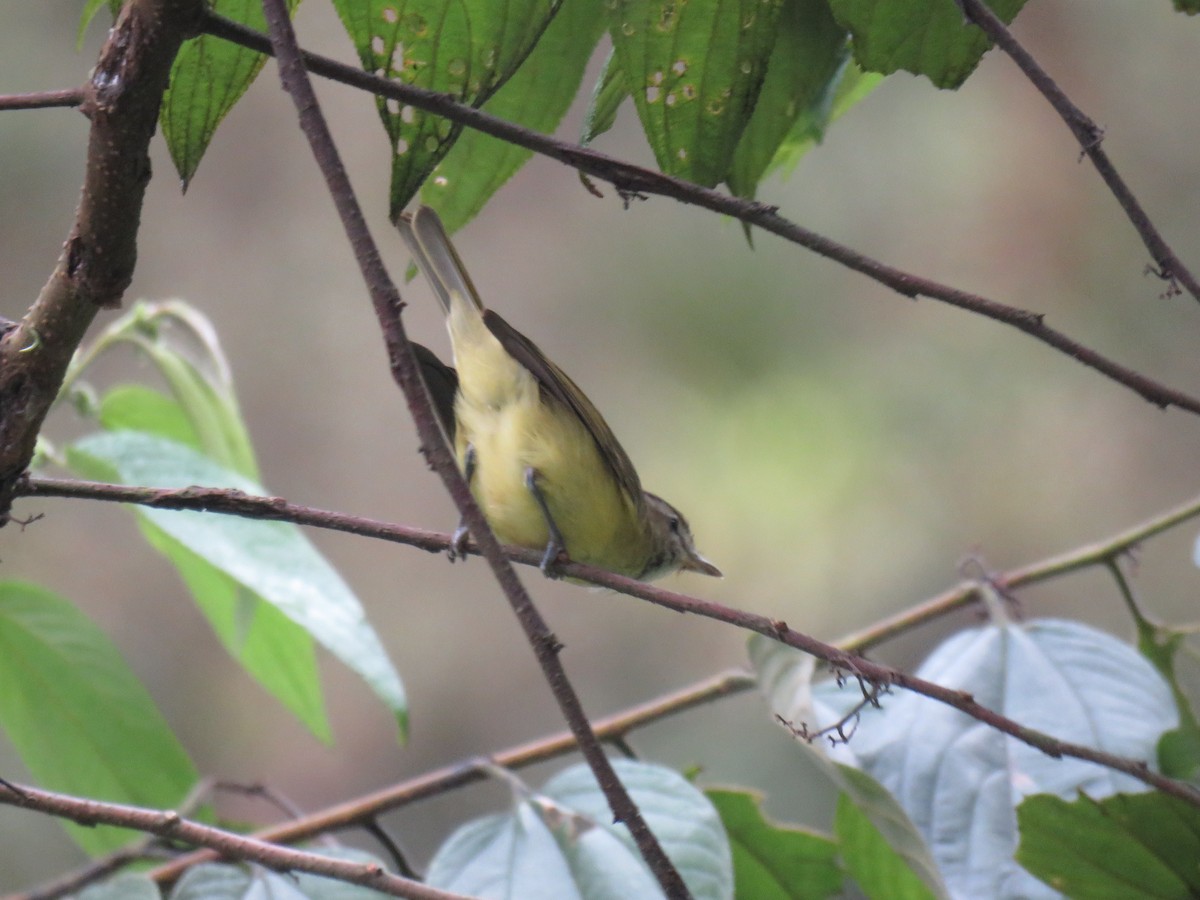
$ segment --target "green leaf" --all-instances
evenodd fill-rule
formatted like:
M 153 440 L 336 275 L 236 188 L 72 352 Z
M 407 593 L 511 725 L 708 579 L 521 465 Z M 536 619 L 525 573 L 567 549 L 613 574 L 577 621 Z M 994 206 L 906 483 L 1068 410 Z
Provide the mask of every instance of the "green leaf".
M 841 855 L 846 868 L 868 897 L 889 900 L 951 897 L 932 854 L 918 829 L 891 793 L 867 772 L 854 767 L 826 760 L 821 767 L 841 790 L 835 822 L 835 831 L 841 845 Z
M 798 117 L 792 129 L 780 145 L 765 174 L 770 174 L 779 171 L 785 175 L 790 173 L 804 156 L 823 136 L 825 129 L 875 89 L 882 81 L 885 76 L 878 73 L 865 72 L 852 60 L 848 60 L 834 80 L 833 95 L 825 121 L 816 121 L 805 116 Z
M 1200 737 L 1193 723 L 1186 727 L 1181 727 L 1165 732 L 1160 739 L 1157 748 L 1157 759 L 1162 773 L 1176 779 L 1195 781 L 1200 772 Z
M 533 48 L 560 5 L 558 0 L 333 0 L 365 71 L 447 94 L 471 106 L 481 106 L 510 78 Z M 377 106 L 394 152 L 390 196 L 390 214 L 394 221 L 459 136 L 462 126 L 393 100 L 377 97 Z
M 174 62 L 160 112 L 160 122 L 175 167 L 186 190 L 219 124 L 245 92 L 266 61 L 266 56 L 230 42 L 205 34 L 184 43 Z M 267 30 L 261 0 L 211 0 L 211 11 L 261 32 Z M 300 0 L 287 0 L 289 13 L 294 12 Z
M 610 50 L 592 94 L 581 131 L 580 144 L 585 147 L 613 127 L 619 107 L 629 96 L 629 90 L 626 79 L 615 50 Z
M 1161 793 L 1115 795 L 1100 802 L 1084 795 L 1072 802 L 1046 794 L 1029 797 L 1017 809 L 1021 840 L 1016 859 L 1029 871 L 1069 898 L 1122 900 L 1192 898 L 1200 895 L 1200 811 L 1193 805 Z
M 887 74 L 901 70 L 928 77 L 937 87 L 956 88 L 962 84 L 991 45 L 980 28 L 966 22 L 954 0 L 828 0 L 835 18 L 852 33 L 855 58 L 864 69 Z M 1011 23 L 1026 0 L 989 0 L 988 6 L 1004 23 Z
M 354 594 L 295 525 L 196 512 L 138 508 L 136 514 L 249 592 L 269 602 L 362 677 L 396 716 L 402 739 L 406 729 L 406 704 L 402 684 Z M 260 486 L 180 445 L 151 435 L 125 431 L 91 436 L 77 443 L 67 454 L 72 466 L 86 472 L 111 471 L 120 483 L 174 489 L 197 485 L 234 488 L 256 496 L 263 493 Z M 256 626 L 263 614 L 250 604 L 221 600 L 227 618 Z M 260 640 L 272 646 L 295 644 L 265 617 L 262 624 L 273 632 Z M 211 587 L 212 576 L 200 576 L 193 567 L 180 570 L 186 579 Z M 224 637 L 236 626 L 213 624 Z
M 826 836 L 798 827 L 778 825 L 766 819 L 761 810 L 762 795 L 746 791 L 709 789 L 705 793 L 719 813 L 731 844 L 735 879 L 735 896 L 757 900 L 809 900 L 839 895 L 842 890 L 843 875 L 837 862 L 838 844 Z
M 776 36 L 779 11 L 783 0 L 714 0 L 704 3 L 675 0 L 609 0 L 610 30 L 616 54 L 658 165 L 665 172 L 710 187 L 727 178 L 735 149 L 755 106 Z
M 155 303 L 137 302 L 127 313 L 111 323 L 91 345 L 76 356 L 68 370 L 61 394 L 77 396 L 76 382 L 100 354 L 119 344 L 133 345 L 155 364 L 169 387 L 178 411 L 170 411 L 164 401 L 153 399 L 136 389 L 124 397 L 120 387 L 109 404 L 110 428 L 133 428 L 180 440 L 203 451 L 208 457 L 248 478 L 257 479 L 258 471 L 252 444 L 239 408 L 230 370 L 211 322 L 198 310 L 179 300 Z M 186 429 L 178 420 L 181 414 L 188 422 Z
M 114 21 L 121 10 L 122 0 L 86 0 L 81 16 L 77 34 L 77 43 L 76 50 L 81 49 L 89 26 L 101 9 L 107 6 Z
M 661 897 L 661 892 L 624 827 L 612 824 L 612 814 L 589 769 L 577 765 L 553 778 L 540 795 L 532 795 L 517 804 L 511 813 L 478 819 L 460 828 L 439 849 L 429 868 L 426 881 L 432 886 L 476 896 L 526 898 L 530 900 L 571 897 L 587 900 L 619 900 Z M 704 796 L 676 772 L 656 766 L 621 760 L 613 762 L 618 774 L 696 900 L 731 900 L 733 885 L 729 847 L 716 812 Z
M 593 0 L 563 0 L 562 6 L 520 68 L 483 107 L 489 113 L 542 133 L 550 133 L 556 128 L 576 94 L 592 52 L 605 29 L 602 7 Z M 422 188 L 422 200 L 437 209 L 448 230 L 452 232 L 475 216 L 490 198 L 530 157 L 533 152 L 471 129 L 465 130 Z
M 872 900 L 927 900 L 945 895 L 918 876 L 920 869 L 913 857 L 928 860 L 929 855 L 916 832 L 890 795 L 872 779 L 871 798 L 865 799 L 862 783 L 853 799 L 846 793 L 840 794 L 835 819 L 835 831 L 840 842 L 841 856 L 848 871 L 864 894 Z M 886 833 L 876 823 L 892 820 L 895 816 L 903 817 L 903 825 L 894 819 L 896 826 Z M 844 773 L 847 777 L 860 781 L 866 773 L 847 767 Z
M 39 784 L 49 789 L 108 801 L 169 809 L 179 804 L 196 781 L 197 772 L 150 697 L 107 637 L 66 600 L 36 585 L 3 581 L 0 585 L 0 720 L 16 751 Z M 138 833 L 107 826 L 87 828 L 67 822 L 68 833 L 88 852 L 97 856 L 128 843 Z
M 737 196 L 753 198 L 758 184 L 786 138 L 798 131 L 813 140 L 819 140 L 829 119 L 834 90 L 848 53 L 847 33 L 833 18 L 824 0 L 785 0 L 778 23 L 778 35 L 757 104 L 737 146 L 727 180 L 731 190 Z
M 249 479 L 258 479 L 258 468 L 249 434 L 240 412 L 231 378 L 214 330 L 208 319 L 191 307 L 178 303 L 171 305 L 164 304 L 151 312 L 154 318 L 149 335 L 142 331 L 130 338 L 157 365 L 198 439 L 202 452 L 212 460 Z M 183 325 L 199 345 L 198 361 L 194 361 L 173 333 L 160 327 L 162 320 Z
M 142 515 L 138 514 L 140 530 L 148 543 L 171 561 L 197 604 L 228 653 L 235 659 L 318 738 L 327 743 L 332 742 L 332 733 L 326 713 L 313 640 L 308 631 L 263 597 L 193 552 Z
M 880 697 L 881 708 L 861 709 L 850 723 L 851 739 L 830 752 L 835 758 L 861 766 L 892 791 L 930 845 L 951 892 L 964 896 L 1048 897 L 1046 889 L 1016 866 L 1012 859 L 1018 841 L 1015 807 L 1026 794 L 1045 791 L 1071 795 L 1081 789 L 1094 796 L 1141 789 L 1141 781 L 1092 763 L 1070 758 L 1055 759 L 947 706 L 911 692 Z M 961 632 L 941 644 L 919 668 L 917 676 L 972 695 L 979 703 L 1030 728 L 1125 757 L 1153 760 L 1158 737 L 1178 721 L 1170 690 L 1153 668 L 1131 647 L 1102 632 L 1072 621 L 1044 620 L 1017 625 L 1000 623 Z M 862 703 L 862 689 L 853 678 L 841 688 L 827 682 L 813 689 L 817 714 L 809 723 L 821 728 L 843 719 Z
M 1178 727 L 1165 733 L 1159 741 L 1157 757 L 1163 773 L 1177 778 L 1192 779 L 1200 772 L 1200 724 L 1184 689 L 1177 668 L 1181 659 L 1195 667 L 1193 654 L 1178 654 L 1191 634 L 1152 621 L 1141 612 L 1136 603 L 1130 602 L 1130 609 L 1138 635 L 1137 644 L 1139 652 L 1158 672 L 1168 684 L 1174 698 L 1179 718 Z
M 99 421 L 103 428 L 110 431 L 126 430 L 139 431 L 165 438 L 201 451 L 201 443 L 189 419 L 176 401 L 157 391 L 141 385 L 121 385 L 107 392 L 101 400 L 99 407 Z

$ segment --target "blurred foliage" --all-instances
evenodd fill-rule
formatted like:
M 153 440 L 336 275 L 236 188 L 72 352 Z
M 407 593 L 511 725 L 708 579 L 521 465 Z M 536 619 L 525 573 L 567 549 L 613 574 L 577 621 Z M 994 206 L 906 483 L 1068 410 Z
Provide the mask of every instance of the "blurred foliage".
M 875 302 L 879 290 L 765 240 L 752 257 L 732 227 L 713 235 L 693 212 L 646 203 L 621 220 L 615 204 L 580 207 L 578 186 L 547 167 L 515 175 L 506 196 L 487 202 L 527 156 L 465 133 L 425 181 L 426 198 L 441 194 L 459 224 L 484 208 L 469 254 L 488 260 L 489 296 L 572 371 L 591 368 L 599 406 L 622 423 L 642 467 L 682 499 L 703 542 L 731 576 L 712 593 L 744 606 L 784 610 L 791 622 L 820 634 L 908 604 L 954 579 L 956 555 L 980 541 L 998 566 L 1043 555 L 1124 525 L 1192 488 L 1198 442 L 1189 422 L 1161 416 L 1023 338 L 929 303 Z M 555 129 L 578 85 L 606 84 L 595 129 L 618 157 L 650 152 L 661 166 L 710 183 L 725 181 L 884 259 L 1045 312 L 1135 366 L 1189 386 L 1194 382 L 1191 301 L 1162 300 L 1140 271 L 1145 252 L 1006 60 L 983 66 L 958 95 L 933 95 L 914 79 L 890 79 L 834 128 L 829 123 L 879 82 L 869 70 L 907 68 L 941 84 L 963 79 L 979 57 L 945 41 L 951 30 L 982 44 L 954 18 L 953 3 L 787 2 L 768 36 L 756 16 L 746 42 L 713 48 L 742 127 L 728 168 L 736 127 L 709 128 L 681 52 L 726 37 L 711 9 L 663 19 L 669 4 L 622 3 L 608 30 L 663 55 L 610 67 L 593 83 L 582 67 L 601 25 L 584 3 L 488 6 L 510 24 L 507 83 L 462 84 L 464 98 L 543 131 Z M 160 430 L 243 471 L 260 455 L 280 492 L 447 526 L 453 515 L 423 472 L 377 351 L 370 320 L 306 158 L 293 165 L 273 120 L 278 91 L 241 94 L 231 73 L 210 91 L 172 85 L 186 117 L 163 122 L 172 147 L 183 146 L 185 182 L 204 153 L 213 176 L 183 204 L 167 191 L 150 192 L 136 289 L 202 297 L 232 354 L 259 454 L 230 438 L 228 409 L 191 420 L 144 386 L 107 391 L 98 409 L 107 427 Z M 397 776 L 390 731 L 356 684 L 333 683 L 337 756 L 289 730 L 220 659 L 201 669 L 181 661 L 205 650 L 192 621 L 160 601 L 179 592 L 175 577 L 150 568 L 119 528 L 96 527 L 84 512 L 55 518 L 3 552 L 4 563 L 66 585 L 122 647 L 203 771 L 265 771 L 318 804 Z M 490 590 L 478 566 L 447 572 L 441 561 L 347 547 L 322 537 L 353 570 L 380 634 L 403 655 L 411 694 L 425 704 L 423 732 L 403 763 L 420 770 L 558 725 L 539 708 L 520 650 L 507 655 L 495 635 L 511 624 L 480 600 Z M 1189 35 L 1162 4 L 1144 8 L 1038 9 L 1029 39 L 1068 89 L 1102 105 L 1109 138 L 1172 234 L 1193 235 L 1187 199 L 1200 191 L 1190 150 L 1197 131 L 1194 97 L 1173 69 L 1190 51 Z M 632 702 L 740 656 L 740 637 L 605 600 L 592 603 L 547 584 L 573 663 L 595 706 Z M 0 132 L 5 157 L 21 160 L 1 190 L 0 246 L 15 314 L 41 281 L 73 204 L 82 126 L 43 118 Z M 735 735 L 702 719 L 646 733 L 650 754 L 769 785 L 778 819 L 801 819 L 812 810 L 796 759 L 747 727 Z M 337 102 L 355 159 L 393 167 L 390 206 L 416 187 L 454 136 L 411 110 L 381 103 L 387 137 Z M 379 3 L 343 12 L 367 69 L 394 68 L 393 50 L 431 5 Z M 1151 542 L 1139 578 L 1155 609 L 1187 616 L 1194 593 L 1182 536 Z M 6 828 L 2 869 L 24 882 L 71 857 L 33 824 Z M 39 22 L 4 64 L 23 77 L 61 78 L 61 59 L 45 68 L 47 39 L 68 31 L 49 4 L 6 14 Z M 1124 629 L 1115 594 L 1078 588 L 1074 579 L 1032 597 Z M 846 31 L 850 48 L 828 39 L 812 68 L 829 79 L 772 86 L 773 59 L 801 60 L 783 42 L 834 35 Z M 418 818 L 409 832 L 424 854 L 469 815 L 449 802 Z M 889 853 L 843 799 L 832 840 Z M 1195 762 L 1194 732 L 1159 746 L 1183 773 Z M 793 165 L 819 139 L 826 145 L 786 187 L 761 179 Z M 642 131 L 636 146 L 616 112 L 632 96 Z M 1185 631 L 1162 631 L 1162 662 L 1174 665 Z M 105 362 L 96 377 L 140 381 L 146 372 Z M 395 157 L 419 124 L 420 166 Z M 453 62 L 468 56 L 425 46 L 413 60 Z M 757 144 L 756 111 L 770 100 L 775 113 Z M 679 37 L 651 43 L 644 31 L 667 22 Z M 226 111 L 229 141 L 208 141 Z M 820 31 L 797 28 L 806 15 L 823 17 Z M 462 51 L 486 64 L 488 46 Z M 79 428 L 60 412 L 52 428 Z M 172 390 L 193 379 L 179 368 Z M 315 42 L 330 31 L 300 29 Z

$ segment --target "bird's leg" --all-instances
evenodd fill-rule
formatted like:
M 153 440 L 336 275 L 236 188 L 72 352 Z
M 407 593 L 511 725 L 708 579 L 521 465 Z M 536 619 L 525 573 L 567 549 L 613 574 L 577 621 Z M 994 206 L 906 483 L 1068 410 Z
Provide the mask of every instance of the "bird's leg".
M 451 561 L 461 558 L 465 561 L 466 557 L 465 548 L 469 533 L 465 520 L 460 517 L 460 521 L 453 534 L 449 549 L 449 557 Z M 475 447 L 471 444 L 467 444 L 464 455 L 463 468 L 463 477 L 470 491 L 477 462 Z
M 537 474 L 531 466 L 525 469 L 525 484 L 542 512 L 548 530 L 549 538 L 540 566 L 542 573 L 549 578 L 560 578 L 557 568 L 559 562 L 568 558 L 565 541 L 551 513 L 546 500 L 537 482 Z

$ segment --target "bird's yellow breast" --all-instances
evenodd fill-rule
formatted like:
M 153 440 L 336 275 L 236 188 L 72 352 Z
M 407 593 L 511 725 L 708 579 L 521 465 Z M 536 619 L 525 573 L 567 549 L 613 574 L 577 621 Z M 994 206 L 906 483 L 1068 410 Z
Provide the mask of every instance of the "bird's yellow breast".
M 564 539 L 569 558 L 633 576 L 641 574 L 651 554 L 651 544 L 634 502 L 622 489 L 601 456 L 595 441 L 578 417 L 540 389 L 534 376 L 509 355 L 482 323 L 455 322 L 452 315 L 451 330 L 460 382 L 455 409 L 457 421 L 456 445 L 461 466 L 469 444 L 476 454 L 471 489 L 500 541 L 539 550 L 550 540 L 545 518 L 526 484 L 526 471 L 532 469 L 555 522 Z

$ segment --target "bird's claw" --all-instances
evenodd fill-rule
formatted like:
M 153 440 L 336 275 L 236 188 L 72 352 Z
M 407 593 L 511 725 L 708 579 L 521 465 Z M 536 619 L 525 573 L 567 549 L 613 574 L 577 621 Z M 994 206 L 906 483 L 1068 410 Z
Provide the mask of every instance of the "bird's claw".
M 469 538 L 469 530 L 464 522 L 458 526 L 453 533 L 448 550 L 448 557 L 451 562 L 461 559 L 465 561 L 467 557 L 466 545 Z

